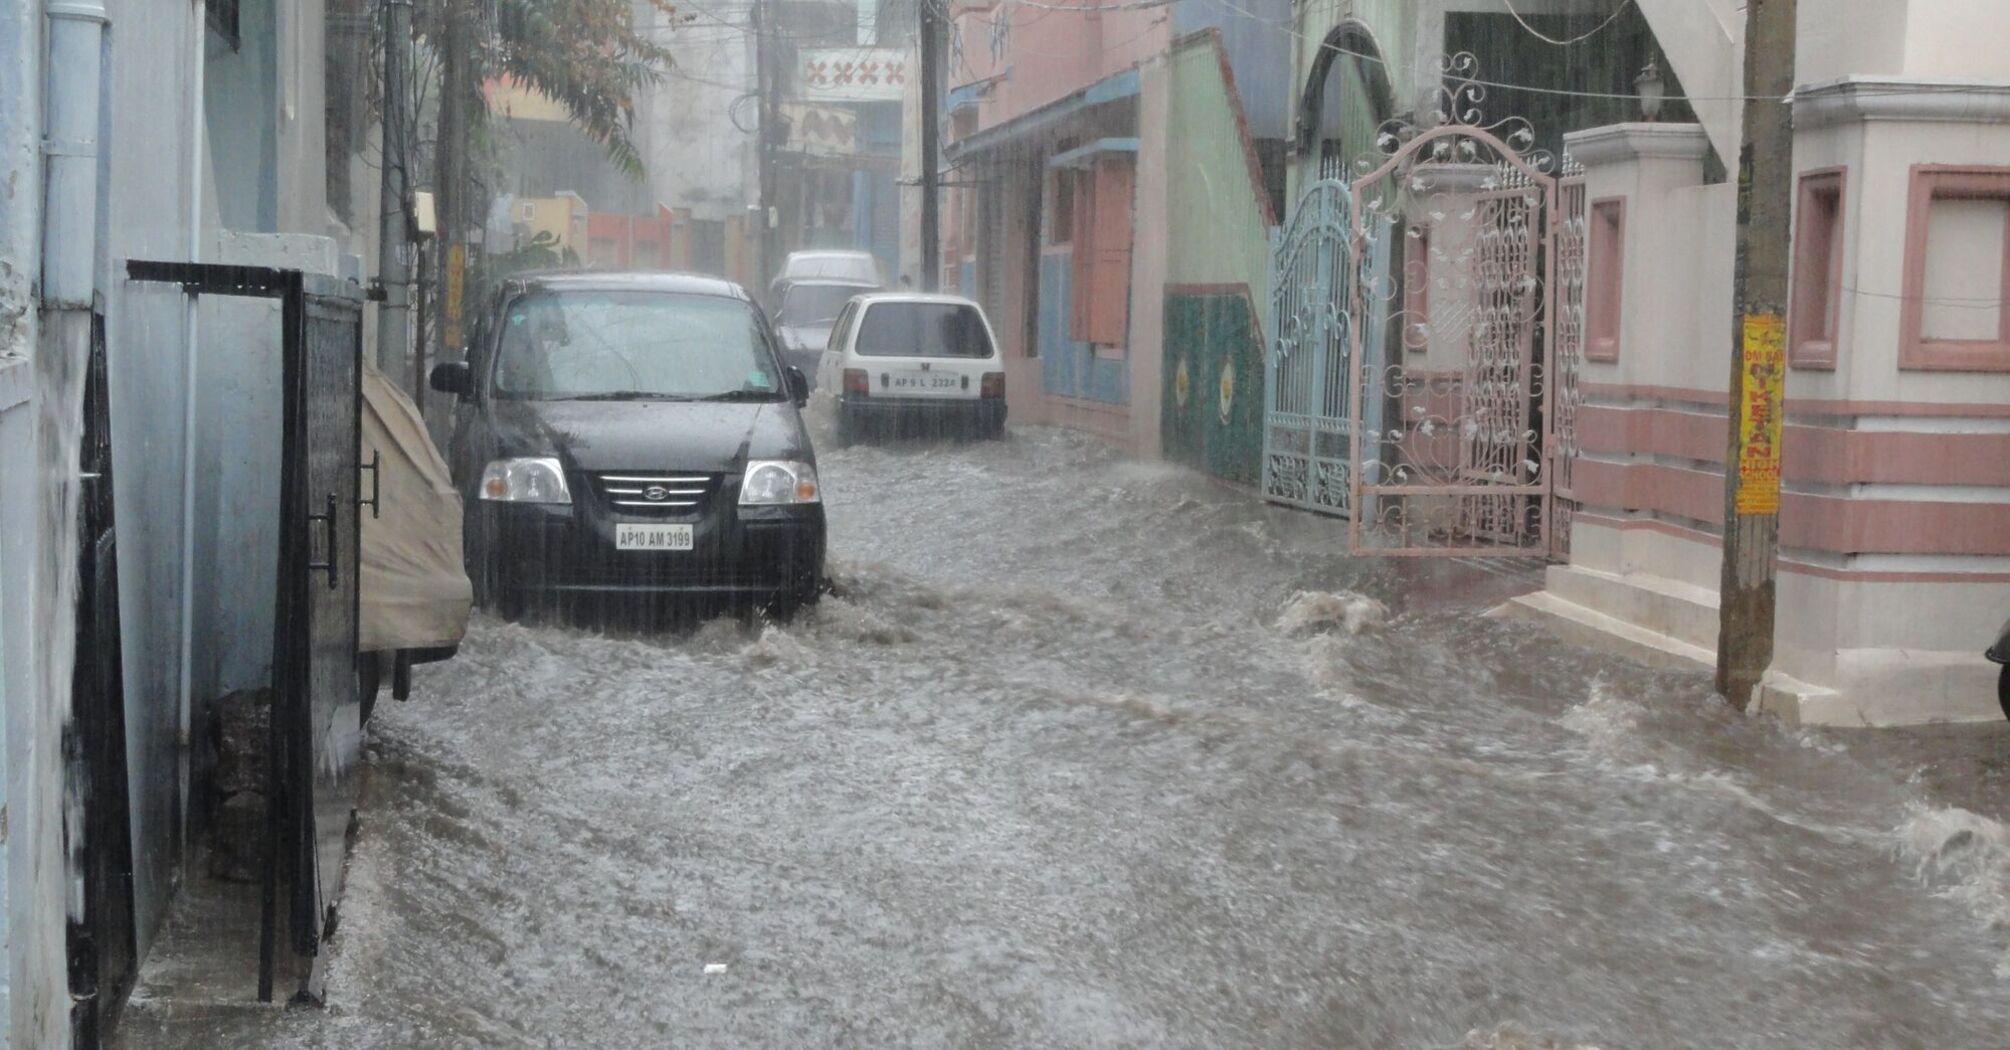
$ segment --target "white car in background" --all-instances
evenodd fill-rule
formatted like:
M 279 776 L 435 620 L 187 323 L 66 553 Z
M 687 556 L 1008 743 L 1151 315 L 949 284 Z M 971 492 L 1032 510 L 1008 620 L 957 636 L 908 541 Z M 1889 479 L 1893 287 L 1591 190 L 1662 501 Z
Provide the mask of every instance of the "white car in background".
M 824 249 L 795 251 L 786 256 L 780 273 L 774 277 L 770 287 L 771 298 L 776 300 L 789 284 L 802 281 L 821 280 L 840 282 L 884 288 L 885 282 L 875 257 L 866 251 Z
M 1004 366 L 989 322 L 978 304 L 966 298 L 942 294 L 882 293 L 853 298 L 838 316 L 819 367 L 818 387 L 833 399 L 839 442 L 849 443 L 863 437 L 917 432 L 929 435 L 948 433 L 992 438 L 1001 437 L 1007 413 Z

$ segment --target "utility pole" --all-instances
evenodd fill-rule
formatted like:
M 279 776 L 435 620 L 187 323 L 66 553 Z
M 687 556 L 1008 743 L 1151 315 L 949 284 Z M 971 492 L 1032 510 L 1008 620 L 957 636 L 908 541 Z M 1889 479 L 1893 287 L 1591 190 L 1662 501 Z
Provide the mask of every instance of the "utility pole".
M 1741 711 L 1749 704 L 1773 656 L 1774 644 L 1783 393 L 1786 369 L 1784 351 L 1792 180 L 1792 130 L 1786 98 L 1794 84 L 1796 0 L 1748 0 L 1746 11 L 1742 144 L 1738 167 L 1738 213 L 1733 348 L 1729 389 L 1723 556 L 1716 686 Z
M 940 274 L 940 157 L 939 115 L 941 110 L 939 56 L 941 0 L 919 0 L 919 39 L 922 86 L 920 134 L 921 138 L 921 289 L 931 292 L 938 290 Z
M 755 35 L 757 88 L 759 99 L 759 258 L 757 272 L 760 295 L 764 296 L 780 266 L 776 161 L 778 125 L 778 77 L 774 67 L 778 57 L 774 45 L 775 19 L 768 0 L 755 0 L 750 10 Z
M 437 273 L 440 307 L 436 328 L 440 336 L 435 360 L 455 359 L 460 346 L 466 250 L 466 174 L 467 34 L 468 0 L 447 0 L 442 60 L 440 112 L 436 151 L 436 195 L 439 255 Z
M 386 295 L 379 309 L 377 366 L 388 376 L 409 376 L 413 393 L 424 387 L 424 377 L 406 369 L 418 365 L 409 358 L 409 270 L 407 252 L 410 240 L 409 119 L 407 97 L 412 0 L 384 0 L 383 106 L 378 277 Z

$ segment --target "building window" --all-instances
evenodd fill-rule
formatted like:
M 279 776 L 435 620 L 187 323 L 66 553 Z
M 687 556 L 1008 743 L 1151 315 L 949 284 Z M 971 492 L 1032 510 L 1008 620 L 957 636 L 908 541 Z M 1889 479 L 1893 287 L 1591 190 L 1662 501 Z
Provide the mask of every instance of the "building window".
M 1624 198 L 1605 198 L 1591 203 L 1587 236 L 1585 319 L 1585 355 L 1587 359 L 1610 362 L 1618 360 L 1621 331 L 1621 300 L 1623 284 L 1625 208 Z
M 1830 369 L 1835 367 L 1843 258 L 1842 217 L 1843 169 L 1838 168 L 1806 173 L 1801 177 L 1796 207 L 1790 309 L 1790 364 L 1796 367 Z
M 2010 371 L 2010 313 L 2004 302 L 2010 295 L 2010 206 L 2010 167 L 1916 165 L 1912 170 L 1901 308 L 1901 368 L 1962 371 Z

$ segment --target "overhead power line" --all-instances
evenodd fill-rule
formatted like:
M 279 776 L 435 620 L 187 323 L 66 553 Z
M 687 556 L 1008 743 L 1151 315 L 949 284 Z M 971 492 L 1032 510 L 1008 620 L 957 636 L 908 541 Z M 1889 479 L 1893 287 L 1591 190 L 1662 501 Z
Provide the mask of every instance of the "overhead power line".
M 1592 29 L 1567 40 L 1558 39 L 1548 36 L 1530 24 L 1514 6 L 1512 0 L 1502 0 L 1508 11 L 1524 31 L 1547 43 L 1558 46 L 1571 46 L 1582 42 L 1598 34 L 1615 22 L 1623 11 L 1631 4 L 1632 0 L 1621 0 L 1608 17 Z

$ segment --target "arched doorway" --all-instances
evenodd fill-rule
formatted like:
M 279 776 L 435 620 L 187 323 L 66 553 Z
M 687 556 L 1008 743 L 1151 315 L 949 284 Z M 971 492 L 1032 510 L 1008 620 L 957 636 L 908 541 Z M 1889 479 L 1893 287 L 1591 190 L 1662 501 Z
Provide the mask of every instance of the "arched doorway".
M 1312 63 L 1300 96 L 1297 124 L 1297 150 L 1307 182 L 1321 178 L 1352 178 L 1350 166 L 1373 155 L 1377 130 L 1396 113 L 1389 72 L 1379 46 L 1365 23 L 1349 18 L 1328 33 Z

